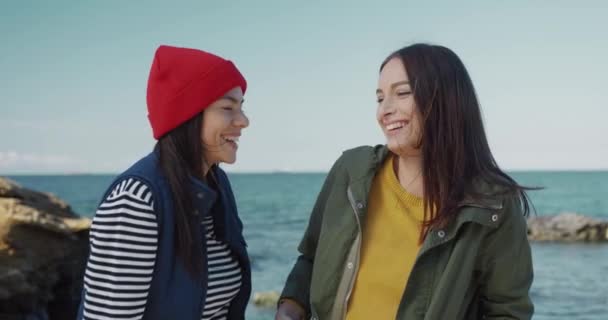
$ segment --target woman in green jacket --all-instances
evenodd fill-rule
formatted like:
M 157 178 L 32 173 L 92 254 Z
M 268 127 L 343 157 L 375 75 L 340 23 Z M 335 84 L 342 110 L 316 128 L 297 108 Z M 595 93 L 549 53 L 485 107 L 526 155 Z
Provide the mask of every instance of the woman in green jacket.
M 324 320 L 397 319 L 530 319 L 534 311 L 529 292 L 533 277 L 533 271 L 525 218 L 530 210 L 525 188 L 519 185 L 499 168 L 492 154 L 484 131 L 480 109 L 472 82 L 461 60 L 449 49 L 438 45 L 414 44 L 394 52 L 381 65 L 377 91 L 377 121 L 386 137 L 386 145 L 354 148 L 343 153 L 333 166 L 318 197 L 299 248 L 300 255 L 287 279 L 275 319 L 319 319 Z

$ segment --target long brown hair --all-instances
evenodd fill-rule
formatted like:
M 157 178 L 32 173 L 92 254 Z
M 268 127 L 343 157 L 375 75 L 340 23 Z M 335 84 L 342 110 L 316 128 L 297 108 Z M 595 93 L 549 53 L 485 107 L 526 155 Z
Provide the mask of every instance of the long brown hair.
M 454 52 L 443 46 L 424 44 L 414 44 L 398 50 L 387 57 L 380 67 L 380 72 L 391 59 L 397 58 L 401 60 L 406 69 L 422 124 L 422 132 L 420 144 L 423 160 L 422 174 L 424 186 L 424 199 L 425 221 L 422 240 L 431 226 L 442 226 L 454 219 L 465 196 L 488 196 L 479 194 L 473 184 L 480 182 L 499 187 L 502 195 L 512 194 L 519 197 L 525 217 L 529 214 L 530 205 L 526 190 L 533 189 L 521 186 L 499 168 L 491 152 L 484 129 L 480 107 L 473 84 L 463 63 Z
M 198 243 L 201 242 L 200 228 L 195 224 L 193 195 L 191 185 L 191 177 L 203 179 L 203 155 L 204 147 L 201 140 L 202 118 L 202 112 L 160 138 L 157 143 L 157 148 L 159 152 L 159 165 L 169 184 L 172 193 L 175 219 L 174 233 L 175 237 L 175 248 L 177 255 L 182 261 L 187 269 L 193 276 L 202 270 L 202 258 Z

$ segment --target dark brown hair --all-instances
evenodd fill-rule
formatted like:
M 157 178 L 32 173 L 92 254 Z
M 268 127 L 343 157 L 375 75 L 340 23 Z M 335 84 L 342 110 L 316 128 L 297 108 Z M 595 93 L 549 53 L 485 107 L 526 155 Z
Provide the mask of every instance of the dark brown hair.
M 203 179 L 203 155 L 204 147 L 201 140 L 202 118 L 202 112 L 160 138 L 157 143 L 157 148 L 159 152 L 159 164 L 170 186 L 175 217 L 175 224 L 174 229 L 176 254 L 182 261 L 187 269 L 193 276 L 202 270 L 202 254 L 199 249 L 201 239 L 199 227 L 195 224 L 194 207 L 191 177 Z
M 475 185 L 480 182 L 497 188 L 493 195 L 514 195 L 519 198 L 525 217 L 529 213 L 530 205 L 526 190 L 532 189 L 520 185 L 499 168 L 491 152 L 484 129 L 480 107 L 473 84 L 463 63 L 454 52 L 443 46 L 424 44 L 414 44 L 398 50 L 387 57 L 381 66 L 380 71 L 392 59 L 399 58 L 405 66 L 421 122 L 421 137 L 420 146 L 423 159 L 422 175 L 424 184 L 425 225 L 421 240 L 425 237 L 430 226 L 443 226 L 453 219 L 466 196 L 483 197 L 488 195 L 479 193 Z

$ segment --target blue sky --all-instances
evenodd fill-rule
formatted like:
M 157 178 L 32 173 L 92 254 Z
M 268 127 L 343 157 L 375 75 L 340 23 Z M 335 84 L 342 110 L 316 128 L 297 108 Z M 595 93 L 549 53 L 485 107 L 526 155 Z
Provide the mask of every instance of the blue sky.
M 432 42 L 453 48 L 468 67 L 480 99 L 491 147 L 500 165 L 508 170 L 608 169 L 608 105 L 607 100 L 608 50 L 608 4 L 602 1 L 470 1 L 292 1 L 53 1 L 1 1 L 0 6 L 0 98 L 0 174 L 29 173 L 94 173 L 119 172 L 150 150 L 154 143 L 146 116 L 145 93 L 148 72 L 154 51 L 159 44 L 193 47 L 217 53 L 234 61 L 249 81 L 245 107 L 252 123 L 243 133 L 237 164 L 225 167 L 230 171 L 249 172 L 282 170 L 305 171 L 326 171 L 345 148 L 384 142 L 375 120 L 375 91 L 379 64 L 391 51 L 414 42 Z

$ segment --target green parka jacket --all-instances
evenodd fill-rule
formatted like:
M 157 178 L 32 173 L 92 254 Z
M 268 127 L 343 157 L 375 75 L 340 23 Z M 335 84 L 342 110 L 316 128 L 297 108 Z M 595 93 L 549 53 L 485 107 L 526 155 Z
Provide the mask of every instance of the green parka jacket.
M 420 249 L 406 285 L 396 316 L 396 320 L 493 319 L 531 319 L 534 309 L 529 294 L 533 278 L 533 271 L 530 246 L 527 237 L 526 221 L 518 197 L 491 195 L 482 199 L 466 199 L 461 205 L 461 210 L 454 221 L 444 228 L 430 230 Z M 356 276 L 359 264 L 362 231 L 365 227 L 365 219 L 368 197 L 374 176 L 381 166 L 388 153 L 386 146 L 360 147 L 345 152 L 336 162 L 329 173 L 315 204 L 306 231 L 298 248 L 301 253 L 287 279 L 281 298 L 293 299 L 307 308 L 308 318 L 315 320 L 341 320 L 345 318 L 347 304 Z M 492 187 L 486 186 L 479 190 L 485 194 L 492 194 Z

